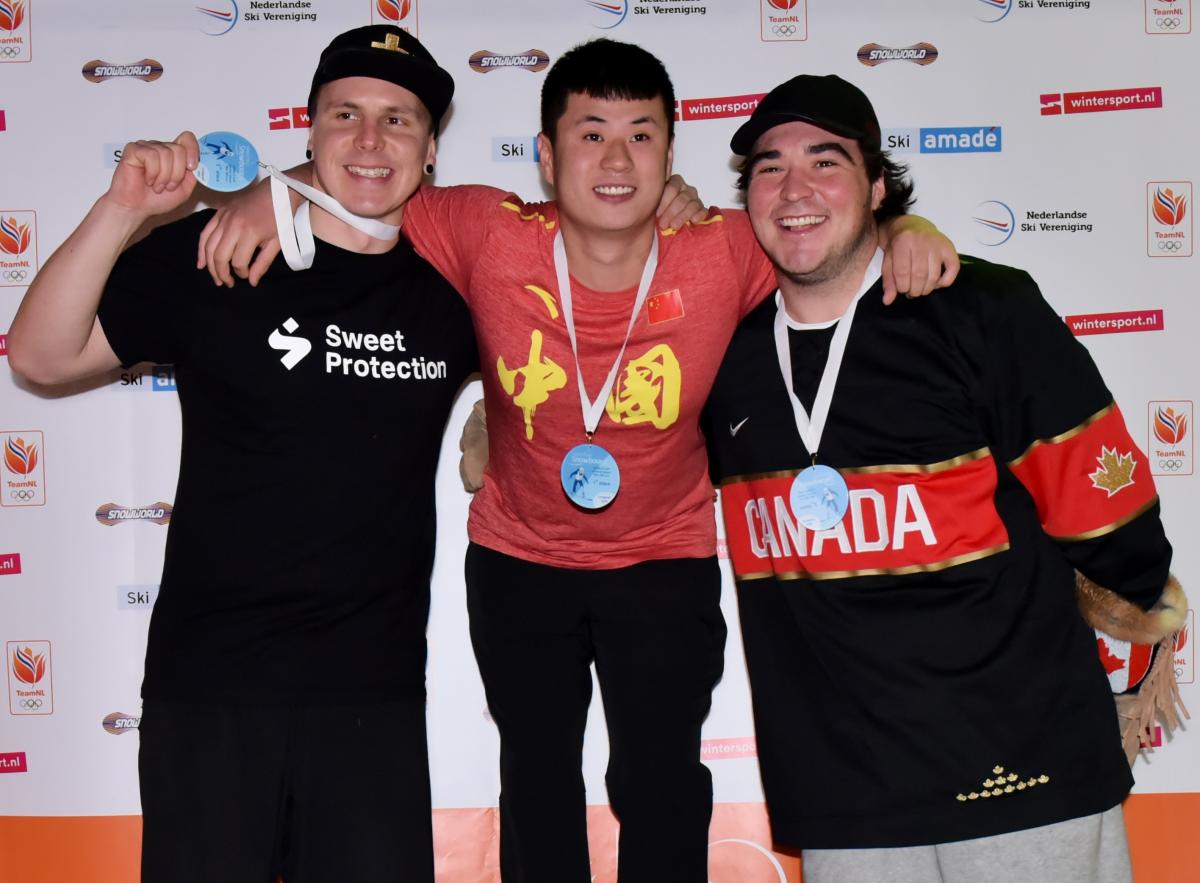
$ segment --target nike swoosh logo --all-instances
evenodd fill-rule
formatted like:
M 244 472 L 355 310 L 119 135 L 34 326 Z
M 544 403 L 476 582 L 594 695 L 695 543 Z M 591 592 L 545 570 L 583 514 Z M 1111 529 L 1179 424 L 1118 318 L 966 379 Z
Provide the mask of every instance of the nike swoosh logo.
M 731 422 L 729 428 L 731 437 L 735 437 L 740 430 L 750 418 L 748 416 L 735 425 Z

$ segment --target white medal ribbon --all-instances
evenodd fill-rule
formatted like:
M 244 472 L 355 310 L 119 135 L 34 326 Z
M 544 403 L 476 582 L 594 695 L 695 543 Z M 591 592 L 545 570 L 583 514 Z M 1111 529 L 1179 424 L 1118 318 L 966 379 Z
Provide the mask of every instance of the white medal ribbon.
M 658 236 L 655 230 L 653 242 L 643 270 L 624 341 L 601 390 L 594 400 L 587 395 L 582 374 L 573 315 L 571 288 L 565 247 L 561 233 L 555 237 L 553 252 L 559 292 L 564 321 L 576 363 L 577 378 L 585 430 L 589 441 L 596 429 L 608 398 L 612 390 L 623 356 L 641 308 L 645 302 L 658 264 Z
M 781 293 L 776 293 L 777 310 L 774 321 L 774 341 L 780 371 L 790 399 L 797 429 L 814 464 L 833 399 L 834 392 L 858 302 L 882 275 L 882 252 L 877 250 L 867 269 L 860 289 L 843 315 L 837 322 L 814 402 L 811 418 L 794 391 L 788 331 L 789 322 Z
M 315 254 L 315 241 L 311 228 L 309 204 L 314 203 L 341 221 L 368 236 L 385 241 L 396 240 L 401 226 L 388 224 L 374 219 L 361 217 L 350 212 L 331 196 L 284 174 L 273 166 L 259 163 L 271 176 L 271 193 L 277 232 L 285 259 L 290 268 L 297 271 L 311 268 Z M 288 188 L 294 189 L 308 200 L 300 206 L 293 218 Z

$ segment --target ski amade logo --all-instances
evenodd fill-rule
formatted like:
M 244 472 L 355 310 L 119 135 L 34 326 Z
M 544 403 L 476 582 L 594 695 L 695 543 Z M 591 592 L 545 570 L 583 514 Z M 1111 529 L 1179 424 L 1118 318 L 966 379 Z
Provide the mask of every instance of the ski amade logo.
M 34 430 L 0 431 L 0 442 L 3 446 L 3 456 L 0 470 L 3 480 L 0 496 L 0 507 L 17 507 L 44 506 L 46 501 L 44 461 L 43 455 L 44 439 L 42 432 Z
M 0 287 L 24 287 L 30 284 L 37 269 L 36 213 L 30 210 L 0 210 Z
M 765 42 L 805 41 L 808 37 L 807 22 L 807 0 L 760 0 L 760 39 Z
M 418 37 L 418 6 L 419 0 L 372 0 L 372 23 L 383 24 L 393 24 Z
M 32 0 L 0 0 L 0 63 L 11 62 L 27 62 L 31 60 L 29 5 Z
M 1193 253 L 1193 222 L 1191 217 L 1192 185 L 1191 181 L 1157 181 L 1147 183 L 1147 256 L 1152 257 L 1191 257 Z
M 8 662 L 9 697 L 10 715 L 48 715 L 53 713 L 53 701 L 50 641 L 12 641 L 7 643 L 5 655 Z
M 194 6 L 200 29 L 205 33 L 211 36 L 221 36 L 232 30 L 239 20 L 239 10 L 236 0 L 208 0 L 202 5 Z
M 629 0 L 584 0 L 585 5 L 592 10 L 591 21 L 593 27 L 606 30 L 616 28 L 624 22 L 629 13 Z

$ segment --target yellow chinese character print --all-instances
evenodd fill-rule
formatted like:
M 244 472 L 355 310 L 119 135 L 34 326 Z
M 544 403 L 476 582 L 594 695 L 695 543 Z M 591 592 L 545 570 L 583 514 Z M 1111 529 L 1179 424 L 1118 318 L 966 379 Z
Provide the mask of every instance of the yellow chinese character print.
M 660 343 L 638 358 L 630 360 L 621 376 L 619 387 L 609 398 L 605 411 L 614 422 L 635 425 L 648 422 L 658 429 L 665 429 L 677 422 L 680 406 L 681 372 L 678 360 L 668 345 Z
M 533 419 L 537 406 L 547 401 L 551 392 L 562 388 L 566 385 L 567 377 L 565 371 L 551 359 L 542 357 L 543 334 L 540 330 L 532 330 L 527 364 L 509 371 L 502 356 L 497 358 L 497 373 L 504 391 L 512 397 L 514 404 L 522 409 L 526 428 L 526 436 L 529 441 L 534 438 Z M 521 391 L 516 392 L 518 374 L 522 378 Z

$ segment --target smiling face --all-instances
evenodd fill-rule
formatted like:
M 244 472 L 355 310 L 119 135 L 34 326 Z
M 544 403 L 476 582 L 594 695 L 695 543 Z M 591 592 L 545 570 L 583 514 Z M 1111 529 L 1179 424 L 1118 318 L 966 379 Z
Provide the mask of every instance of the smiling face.
M 582 93 L 570 93 L 564 114 L 557 121 L 553 145 L 544 132 L 539 137 L 540 166 L 545 180 L 554 186 L 559 212 L 572 228 L 606 234 L 640 231 L 652 223 L 671 167 L 673 153 L 663 101 L 657 98 L 644 100 L 613 100 L 594 98 Z
M 421 183 L 424 165 L 434 161 L 435 145 L 428 112 L 418 97 L 405 88 L 383 80 L 365 77 L 347 77 L 324 84 L 317 98 L 310 142 L 314 164 L 314 186 L 336 198 L 351 213 L 399 225 L 405 203 Z
M 762 247 L 782 274 L 800 285 L 816 285 L 838 278 L 855 260 L 874 247 L 876 234 L 873 213 L 884 197 L 883 178 L 868 183 L 859 144 L 804 122 L 790 122 L 773 127 L 757 139 L 748 162 L 747 207 L 751 222 Z

